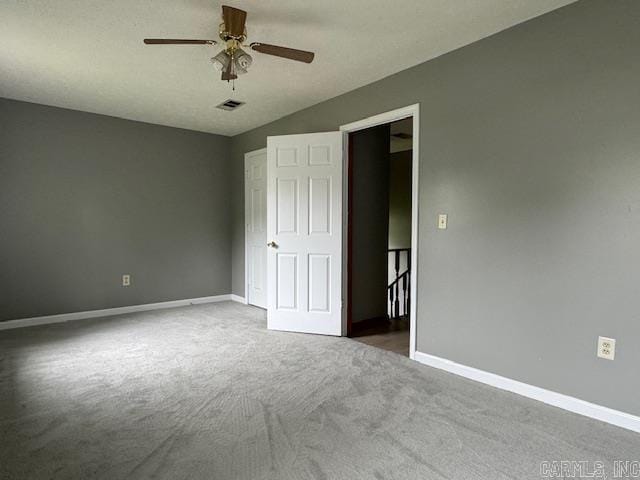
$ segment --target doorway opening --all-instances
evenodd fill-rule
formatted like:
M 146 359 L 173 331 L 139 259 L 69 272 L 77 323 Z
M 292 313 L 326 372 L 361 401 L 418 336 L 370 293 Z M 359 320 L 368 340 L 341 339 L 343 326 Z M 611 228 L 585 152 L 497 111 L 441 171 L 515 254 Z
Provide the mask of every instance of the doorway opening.
M 367 342 L 366 326 L 385 328 L 378 335 L 393 332 L 404 337 L 401 353 L 407 354 L 406 338 L 408 325 L 408 356 L 413 359 L 416 351 L 416 297 L 418 278 L 418 258 L 419 105 L 415 104 L 341 126 L 339 132 L 321 132 L 267 137 L 267 149 L 246 154 L 245 171 L 245 202 L 246 230 L 245 271 L 247 303 L 259 306 L 266 305 L 267 329 L 340 336 L 349 335 Z M 384 167 L 383 174 L 367 171 L 367 167 L 377 163 Z M 377 195 L 362 194 L 373 186 L 379 187 Z M 380 346 L 395 342 L 381 339 Z M 376 221 L 373 214 L 386 213 Z M 367 293 L 374 288 L 379 294 Z
M 389 112 L 403 117 L 384 121 L 384 115 L 372 118 L 369 125 L 363 120 L 357 129 L 347 130 L 346 181 L 347 226 L 346 253 L 346 334 L 357 341 L 413 358 L 415 347 L 415 290 L 415 239 L 417 235 L 417 179 L 416 127 L 413 112 Z

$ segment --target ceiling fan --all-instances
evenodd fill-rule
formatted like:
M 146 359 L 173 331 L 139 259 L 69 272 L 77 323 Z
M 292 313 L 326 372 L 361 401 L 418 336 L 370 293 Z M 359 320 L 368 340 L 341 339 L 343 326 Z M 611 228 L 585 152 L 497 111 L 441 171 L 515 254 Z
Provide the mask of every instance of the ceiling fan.
M 314 52 L 305 51 L 257 42 L 253 42 L 248 45 L 243 44 L 247 37 L 246 22 L 247 12 L 230 6 L 222 6 L 222 22 L 219 28 L 219 36 L 226 47 L 211 59 L 215 67 L 222 72 L 221 80 L 230 81 L 247 72 L 252 63 L 253 58 L 240 47 L 249 47 L 253 50 L 264 54 L 276 56 L 306 63 L 311 63 L 314 58 Z M 219 42 L 215 40 L 167 39 L 150 38 L 144 40 L 144 44 L 176 44 L 191 45 L 196 44 L 215 45 Z

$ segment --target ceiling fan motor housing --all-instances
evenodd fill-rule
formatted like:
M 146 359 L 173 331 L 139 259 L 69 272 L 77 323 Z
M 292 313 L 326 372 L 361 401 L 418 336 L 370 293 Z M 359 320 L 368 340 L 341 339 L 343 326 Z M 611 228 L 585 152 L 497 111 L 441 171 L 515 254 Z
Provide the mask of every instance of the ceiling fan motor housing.
M 225 23 L 221 23 L 219 30 L 219 36 L 222 40 L 228 44 L 232 42 L 240 44 L 246 40 L 247 36 L 246 27 L 241 35 L 234 35 L 227 31 L 226 32 Z

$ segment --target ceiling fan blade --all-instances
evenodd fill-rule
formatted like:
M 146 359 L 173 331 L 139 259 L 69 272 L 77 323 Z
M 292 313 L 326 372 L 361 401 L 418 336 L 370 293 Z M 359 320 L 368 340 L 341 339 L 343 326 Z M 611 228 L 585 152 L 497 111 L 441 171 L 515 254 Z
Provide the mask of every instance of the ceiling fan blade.
M 144 44 L 203 44 L 214 45 L 218 43 L 214 40 L 200 40 L 178 39 L 159 39 L 154 38 L 150 39 L 144 39 Z
M 230 35 L 234 37 L 239 38 L 244 35 L 247 12 L 239 9 L 224 5 L 222 7 L 223 15 L 223 19 L 225 26 L 225 31 Z
M 313 61 L 315 53 L 311 52 L 284 47 L 261 43 L 255 42 L 250 45 L 252 49 L 261 53 L 267 54 L 302 62 L 306 63 L 310 63 Z

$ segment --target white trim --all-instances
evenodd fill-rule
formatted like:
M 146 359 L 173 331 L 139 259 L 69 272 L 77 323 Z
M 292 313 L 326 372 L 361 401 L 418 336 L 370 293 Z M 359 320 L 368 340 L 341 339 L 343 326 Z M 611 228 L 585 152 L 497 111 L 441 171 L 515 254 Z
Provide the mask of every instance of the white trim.
M 410 290 L 410 358 L 414 360 L 417 347 L 417 293 L 419 262 L 418 260 L 419 244 L 418 221 L 419 217 L 419 196 L 420 192 L 419 187 L 419 136 L 420 132 L 419 117 L 419 105 L 414 105 L 412 118 L 413 134 L 412 165 L 412 220 L 411 233 L 412 243 L 411 248 L 412 262 L 410 275 L 411 279 Z
M 0 330 L 2 330 L 63 322 L 86 319 L 111 316 L 136 312 L 180 307 L 190 305 L 228 301 L 242 301 L 242 298 L 235 295 L 228 294 L 222 295 L 202 297 L 162 302 L 95 310 L 26 318 L 0 322 Z
M 360 120 L 341 126 L 339 131 L 352 132 L 369 128 L 375 126 L 393 122 L 413 116 L 419 111 L 419 103 L 411 105 L 379 114 Z
M 432 355 L 416 351 L 415 360 L 426 365 L 504 390 L 526 397 L 575 413 L 640 433 L 640 417 L 579 399 L 487 372 Z
M 244 304 L 248 304 L 246 297 L 238 296 L 240 295 L 231 294 L 230 296 L 230 300 L 236 302 Z
M 415 359 L 416 349 L 417 301 L 418 269 L 418 258 L 419 237 L 418 233 L 419 205 L 419 135 L 420 131 L 419 124 L 420 103 L 408 106 L 369 117 L 340 127 L 340 131 L 344 132 L 343 138 L 344 160 L 345 170 L 348 166 L 348 133 L 412 117 L 413 137 L 412 162 L 412 223 L 411 234 L 412 264 L 410 292 L 411 301 L 410 310 L 410 350 L 409 355 L 411 359 Z M 347 229 L 347 216 L 345 207 L 343 216 L 345 237 Z M 348 183 L 344 183 L 344 191 L 346 192 Z M 343 324 L 346 325 L 346 315 L 345 313 Z M 343 257 L 346 263 L 346 253 Z M 343 281 L 346 286 L 346 277 Z M 345 239 L 342 245 L 346 245 Z
M 263 146 L 263 148 L 245 153 L 244 158 L 244 172 L 243 176 L 244 198 L 244 244 L 245 242 L 244 251 L 244 277 L 245 297 L 243 297 L 243 303 L 248 304 L 249 292 L 248 260 L 248 237 L 247 233 L 248 229 L 248 222 L 247 193 L 247 175 L 248 171 L 247 164 L 249 158 L 259 155 L 267 153 L 267 148 Z

